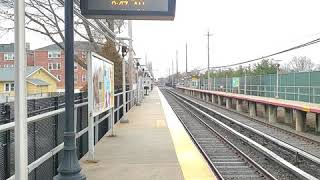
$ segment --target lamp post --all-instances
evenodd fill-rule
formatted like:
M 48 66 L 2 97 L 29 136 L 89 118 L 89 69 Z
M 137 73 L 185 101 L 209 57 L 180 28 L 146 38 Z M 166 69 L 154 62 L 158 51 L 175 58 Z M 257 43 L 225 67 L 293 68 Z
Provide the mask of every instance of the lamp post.
M 76 152 L 76 131 L 74 121 L 74 75 L 74 29 L 73 6 L 73 0 L 65 0 L 65 119 L 64 142 L 64 153 L 62 161 L 58 169 L 59 174 L 53 178 L 56 180 L 84 180 L 87 178 L 80 173 L 81 169 Z
M 279 60 L 271 59 L 271 61 L 276 62 L 276 85 L 275 94 L 275 98 L 279 98 L 279 75 L 280 71 L 279 73 L 280 69 L 280 62 L 283 60 Z
M 122 78 L 123 102 L 123 115 L 120 121 L 122 123 L 127 123 L 129 122 L 126 111 L 126 82 L 125 75 L 126 71 L 125 64 L 126 63 L 124 58 L 128 52 L 129 54 L 129 61 L 132 62 L 133 60 L 133 54 L 132 37 L 132 22 L 130 19 L 128 22 L 128 33 L 129 37 L 126 38 L 118 37 L 115 39 L 122 40 L 128 40 L 129 42 L 129 47 L 127 48 L 126 46 L 122 46 L 122 54 L 123 58 L 122 65 Z
M 139 67 L 140 65 L 139 60 L 142 58 L 135 58 L 133 59 L 137 61 L 136 64 L 137 73 L 136 74 L 136 84 L 137 88 L 136 86 L 137 90 L 137 106 L 140 106 L 141 105 L 140 98 L 141 85 L 141 81 L 139 77 Z

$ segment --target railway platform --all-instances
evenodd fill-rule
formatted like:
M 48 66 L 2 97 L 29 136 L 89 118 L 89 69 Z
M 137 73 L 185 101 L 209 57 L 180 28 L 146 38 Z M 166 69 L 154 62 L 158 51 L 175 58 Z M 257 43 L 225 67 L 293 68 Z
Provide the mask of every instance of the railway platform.
M 320 106 L 319 104 L 288 100 L 256 96 L 240 94 L 226 92 L 205 90 L 198 89 L 185 87 L 176 87 L 185 93 L 198 98 L 224 106 L 228 109 L 232 109 L 234 104 L 234 109 L 239 112 L 243 112 L 243 105 L 247 106 L 248 114 L 252 117 L 257 117 L 257 105 L 259 105 L 263 115 L 268 121 L 270 123 L 275 123 L 279 122 L 279 117 L 278 108 L 283 108 L 284 113 L 283 114 L 284 123 L 290 125 L 294 125 L 296 132 L 303 132 L 306 130 L 307 120 L 307 114 L 313 114 L 314 120 L 313 122 L 315 131 L 320 133 Z
M 118 123 L 115 127 L 116 136 L 112 137 L 106 136 L 101 139 L 95 147 L 95 157 L 96 161 L 86 161 L 86 157 L 82 158 L 81 165 L 83 173 L 91 180 L 102 180 L 107 179 L 128 180 L 142 179 L 149 180 L 159 180 L 163 179 L 168 180 L 191 179 L 212 180 L 216 178 L 207 163 L 192 141 L 166 100 L 159 90 L 156 87 L 149 95 L 145 97 L 144 102 L 139 106 L 135 106 L 128 114 L 129 123 Z

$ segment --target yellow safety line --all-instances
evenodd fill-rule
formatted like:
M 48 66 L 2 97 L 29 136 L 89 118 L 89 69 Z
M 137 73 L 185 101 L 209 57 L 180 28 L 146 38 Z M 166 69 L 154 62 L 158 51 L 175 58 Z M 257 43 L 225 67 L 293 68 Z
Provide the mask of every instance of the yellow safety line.
M 158 89 L 158 94 L 159 94 L 162 106 L 166 119 L 167 125 L 169 129 L 176 153 L 183 175 L 186 180 L 215 180 L 216 178 L 206 161 L 193 142 L 190 138 L 188 134 L 179 120 L 176 116 L 166 100 L 160 91 Z

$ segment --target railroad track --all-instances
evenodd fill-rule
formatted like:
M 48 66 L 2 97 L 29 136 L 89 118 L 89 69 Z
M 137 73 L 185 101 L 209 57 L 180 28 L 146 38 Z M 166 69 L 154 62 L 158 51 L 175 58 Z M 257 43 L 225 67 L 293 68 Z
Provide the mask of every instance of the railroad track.
M 309 139 L 305 137 L 292 132 L 281 129 L 271 125 L 235 112 L 222 108 L 216 105 L 211 104 L 185 96 L 179 95 L 179 97 L 183 98 L 187 101 L 194 104 L 200 108 L 214 117 L 234 128 L 239 132 L 243 132 L 246 136 L 251 137 L 253 133 L 258 135 L 253 136 L 256 140 L 258 142 L 269 149 L 275 151 L 283 157 L 287 161 L 306 172 L 313 175 L 319 179 L 320 179 L 320 146 L 319 142 Z M 283 148 L 282 150 L 278 151 L 278 146 Z
M 298 134 L 284 129 L 268 123 L 248 116 L 231 109 L 227 109 L 216 104 L 211 103 L 192 97 L 188 95 L 182 95 L 185 97 L 189 97 L 191 101 L 192 100 L 200 104 L 209 108 L 213 111 L 218 115 L 220 114 L 230 117 L 228 118 L 236 119 L 240 122 L 249 126 L 262 132 L 278 139 L 285 142 L 290 145 L 309 153 L 318 158 L 320 158 L 320 142 L 317 141 Z
M 241 179 L 246 180 L 250 179 L 254 180 L 275 179 L 272 175 L 255 162 L 239 149 L 229 141 L 212 128 L 202 121 L 200 117 L 193 113 L 185 106 L 181 103 L 172 99 L 167 99 L 170 105 L 185 128 L 195 143 L 209 163 L 211 167 L 219 178 L 220 179 Z
M 177 94 L 173 91 L 163 90 L 164 94 L 172 96 L 168 100 L 173 98 L 181 104 L 184 104 L 184 106 L 188 106 L 190 113 L 194 113 L 194 117 L 198 117 L 198 121 L 200 120 L 208 126 L 212 128 L 219 126 L 220 127 L 219 132 L 222 126 L 226 132 L 242 138 L 240 145 L 244 142 L 248 145 L 253 146 L 257 151 L 261 152 L 260 155 L 255 155 L 256 161 L 258 161 L 270 170 L 274 174 L 276 174 L 276 177 L 280 179 L 316 179 L 320 177 L 319 173 L 319 164 L 317 163 L 317 159 L 311 159 L 315 157 L 303 151 L 295 152 L 295 149 L 282 142 L 280 146 L 278 141 L 273 138 L 269 139 L 265 137 L 263 133 L 246 126 L 236 121 L 224 116 L 213 111 L 205 107 L 200 104 L 193 102 L 192 100 Z M 273 163 L 264 162 L 262 156 L 266 157 L 269 162 L 273 161 Z M 303 156 L 299 154 L 303 152 Z M 265 155 L 261 155 L 262 152 Z M 252 150 L 248 152 L 251 153 Z

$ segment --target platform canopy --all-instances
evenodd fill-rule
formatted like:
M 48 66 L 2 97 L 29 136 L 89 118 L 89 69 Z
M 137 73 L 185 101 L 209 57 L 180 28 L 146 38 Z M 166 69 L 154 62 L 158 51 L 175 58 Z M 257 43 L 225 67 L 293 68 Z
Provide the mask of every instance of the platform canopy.
M 176 0 L 81 0 L 80 3 L 81 11 L 82 15 L 88 18 L 99 19 L 104 19 L 106 18 L 111 19 L 138 20 L 173 20 L 175 16 Z

